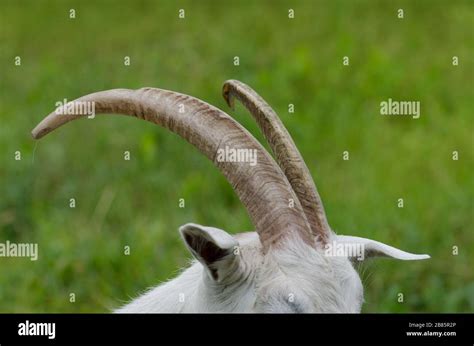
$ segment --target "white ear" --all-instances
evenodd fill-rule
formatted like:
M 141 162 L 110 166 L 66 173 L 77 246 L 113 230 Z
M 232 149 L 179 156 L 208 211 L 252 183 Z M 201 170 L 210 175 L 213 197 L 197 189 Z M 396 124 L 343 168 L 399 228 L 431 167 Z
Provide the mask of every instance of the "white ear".
M 185 225 L 181 226 L 179 230 L 184 240 L 186 245 L 195 258 L 204 266 L 207 272 L 212 279 L 218 282 L 222 281 L 236 263 L 238 259 L 234 253 L 235 249 L 239 244 L 236 239 L 224 231 L 216 228 L 203 226 L 190 223 Z
M 409 253 L 385 244 L 377 241 L 365 238 L 351 236 L 337 235 L 335 242 L 339 244 L 360 249 L 359 254 L 355 251 L 352 252 L 353 255 L 348 257 L 356 258 L 359 260 L 372 257 L 387 257 L 402 260 L 421 260 L 430 258 L 430 256 L 426 254 L 415 254 Z M 364 251 L 361 257 L 360 251 Z

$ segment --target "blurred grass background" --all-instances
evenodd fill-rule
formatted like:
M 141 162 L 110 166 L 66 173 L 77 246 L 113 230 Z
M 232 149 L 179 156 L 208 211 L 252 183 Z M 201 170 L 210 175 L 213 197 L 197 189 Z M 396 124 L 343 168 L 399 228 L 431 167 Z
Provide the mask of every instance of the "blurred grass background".
M 365 312 L 457 312 L 474 310 L 473 241 L 473 32 L 474 14 L 472 1 L 240 1 L 223 3 L 215 1 L 1 1 L 0 26 L 0 150 L 0 242 L 38 242 L 40 260 L 0 258 L 0 312 L 107 312 L 150 286 L 175 276 L 179 268 L 185 266 L 190 258 L 176 230 L 187 221 L 216 226 L 234 233 L 253 229 L 246 211 L 222 175 L 193 147 L 166 130 L 136 119 L 100 117 L 66 126 L 36 144 L 30 137 L 30 130 L 64 98 L 72 99 L 95 91 L 112 88 L 159 87 L 194 95 L 232 114 L 260 140 L 264 140 L 253 121 L 239 105 L 234 113 L 228 110 L 220 93 L 223 81 L 232 78 L 242 80 L 260 93 L 278 112 L 304 156 L 321 193 L 331 225 L 338 233 L 372 238 L 409 251 L 431 254 L 432 260 L 416 262 L 380 260 L 364 264 Z M 379 103 L 388 99 L 421 101 L 421 119 L 393 118 L 379 115 Z M 350 56 L 350 66 L 342 66 L 342 56 Z M 186 19 L 177 18 L 180 7 L 186 10 Z M 398 8 L 404 8 L 405 19 L 397 19 Z M 344 150 L 350 151 L 350 161 L 341 160 Z M 186 208 L 178 208 L 178 198 L 185 198 Z M 397 208 L 397 198 L 404 198 L 405 208 Z M 295 114 L 288 114 L 288 103 L 295 104 Z M 125 150 L 131 151 L 131 161 L 122 159 Z M 76 209 L 69 208 L 69 198 L 76 198 Z M 76 9 L 76 19 L 69 19 L 69 9 Z M 295 10 L 295 19 L 288 19 L 288 8 Z M 233 56 L 240 56 L 240 66 L 233 66 Z M 459 56 L 459 66 L 452 66 L 452 56 Z M 452 151 L 459 151 L 459 161 L 452 161 Z M 22 155 L 22 161 L 13 160 L 17 149 Z M 21 66 L 14 66 L 15 56 L 21 56 Z M 131 66 L 124 66 L 124 56 L 131 58 Z M 76 303 L 69 303 L 70 292 L 76 295 Z M 452 256 L 453 246 L 459 246 L 459 255 Z M 397 293 L 404 293 L 404 302 L 399 304 Z M 132 254 L 123 255 L 128 244 Z

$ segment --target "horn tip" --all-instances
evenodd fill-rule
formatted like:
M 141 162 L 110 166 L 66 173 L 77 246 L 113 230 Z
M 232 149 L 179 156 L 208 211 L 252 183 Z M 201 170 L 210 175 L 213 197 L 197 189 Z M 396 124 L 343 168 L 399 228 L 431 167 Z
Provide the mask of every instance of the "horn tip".
M 231 85 L 234 80 L 228 80 L 223 84 L 222 94 L 228 106 L 233 110 L 235 109 L 234 102 L 234 96 L 232 92 L 232 88 Z
M 32 138 L 36 140 L 40 139 L 41 138 L 49 132 L 50 132 L 50 128 L 46 127 L 47 128 L 43 128 L 39 126 L 36 126 L 31 132 Z

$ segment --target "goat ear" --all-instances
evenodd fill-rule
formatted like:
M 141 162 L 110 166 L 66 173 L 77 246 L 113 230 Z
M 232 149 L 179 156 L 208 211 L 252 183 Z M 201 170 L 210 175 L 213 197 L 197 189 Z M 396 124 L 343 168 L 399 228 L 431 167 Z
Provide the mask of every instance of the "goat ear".
M 377 241 L 365 238 L 351 236 L 337 235 L 335 242 L 338 244 L 346 245 L 346 249 L 353 247 L 353 251 L 349 251 L 349 257 L 353 260 L 362 260 L 373 257 L 387 257 L 402 260 L 419 260 L 428 259 L 431 257 L 426 254 L 417 254 L 409 253 Z
M 239 244 L 236 239 L 224 231 L 216 228 L 203 226 L 190 223 L 185 225 L 181 226 L 179 230 L 183 238 L 186 245 L 195 258 L 204 266 L 209 276 L 214 280 L 220 282 L 224 280 L 228 273 L 232 272 L 233 266 L 237 264 L 238 257 L 234 253 Z

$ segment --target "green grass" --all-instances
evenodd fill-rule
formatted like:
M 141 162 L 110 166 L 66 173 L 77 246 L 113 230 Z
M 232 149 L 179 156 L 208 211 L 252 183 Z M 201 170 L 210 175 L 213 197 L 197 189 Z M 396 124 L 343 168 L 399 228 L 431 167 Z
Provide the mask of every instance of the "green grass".
M 207 101 L 232 114 L 259 139 L 263 139 L 252 119 L 241 106 L 231 113 L 220 94 L 222 81 L 232 78 L 242 80 L 259 92 L 278 112 L 301 151 L 322 195 L 330 223 L 337 232 L 376 239 L 412 252 L 431 254 L 432 260 L 416 262 L 380 260 L 364 265 L 363 275 L 366 291 L 365 312 L 457 312 L 474 310 L 473 199 L 473 35 L 474 9 L 471 1 L 291 1 L 185 2 L 145 1 L 0 1 L 0 241 L 39 243 L 40 260 L 0 258 L 0 312 L 105 312 L 147 288 L 176 275 L 178 269 L 186 265 L 190 257 L 179 238 L 177 228 L 188 221 L 215 226 L 234 233 L 253 229 L 244 207 L 218 170 L 191 146 L 168 131 L 135 119 L 102 117 L 74 123 L 35 143 L 29 131 L 60 101 L 104 89 L 152 86 L 183 92 Z M 421 101 L 421 119 L 395 119 L 379 115 L 379 104 L 390 97 L 395 100 Z M 297 18 L 289 21 L 286 11 L 294 7 Z M 178 20 L 177 9 L 186 9 L 186 20 Z M 76 8 L 76 20 L 68 19 L 69 8 Z M 397 8 L 405 9 L 405 19 L 397 19 Z M 350 66 L 342 66 L 342 56 L 350 56 Z M 123 151 L 131 151 L 131 161 L 123 161 Z M 185 209 L 178 208 L 179 197 L 187 200 Z M 295 103 L 295 114 L 288 114 L 288 103 Z M 350 161 L 341 160 L 344 150 L 350 151 Z M 21 56 L 22 66 L 14 66 L 14 56 Z M 131 56 L 131 66 L 123 66 L 124 56 Z M 405 208 L 397 208 L 397 198 L 404 198 Z M 69 208 L 69 198 L 76 198 L 76 209 Z M 22 153 L 22 161 L 13 160 L 17 149 Z M 451 160 L 453 150 L 459 151 L 459 161 Z M 240 66 L 233 66 L 233 56 L 240 56 Z M 69 303 L 69 293 L 76 293 L 76 303 Z M 452 256 L 452 246 L 459 246 L 459 255 Z M 397 293 L 404 293 L 404 303 L 397 302 Z M 459 67 L 451 64 L 454 55 L 459 57 Z M 131 247 L 130 257 L 123 254 L 126 245 Z

